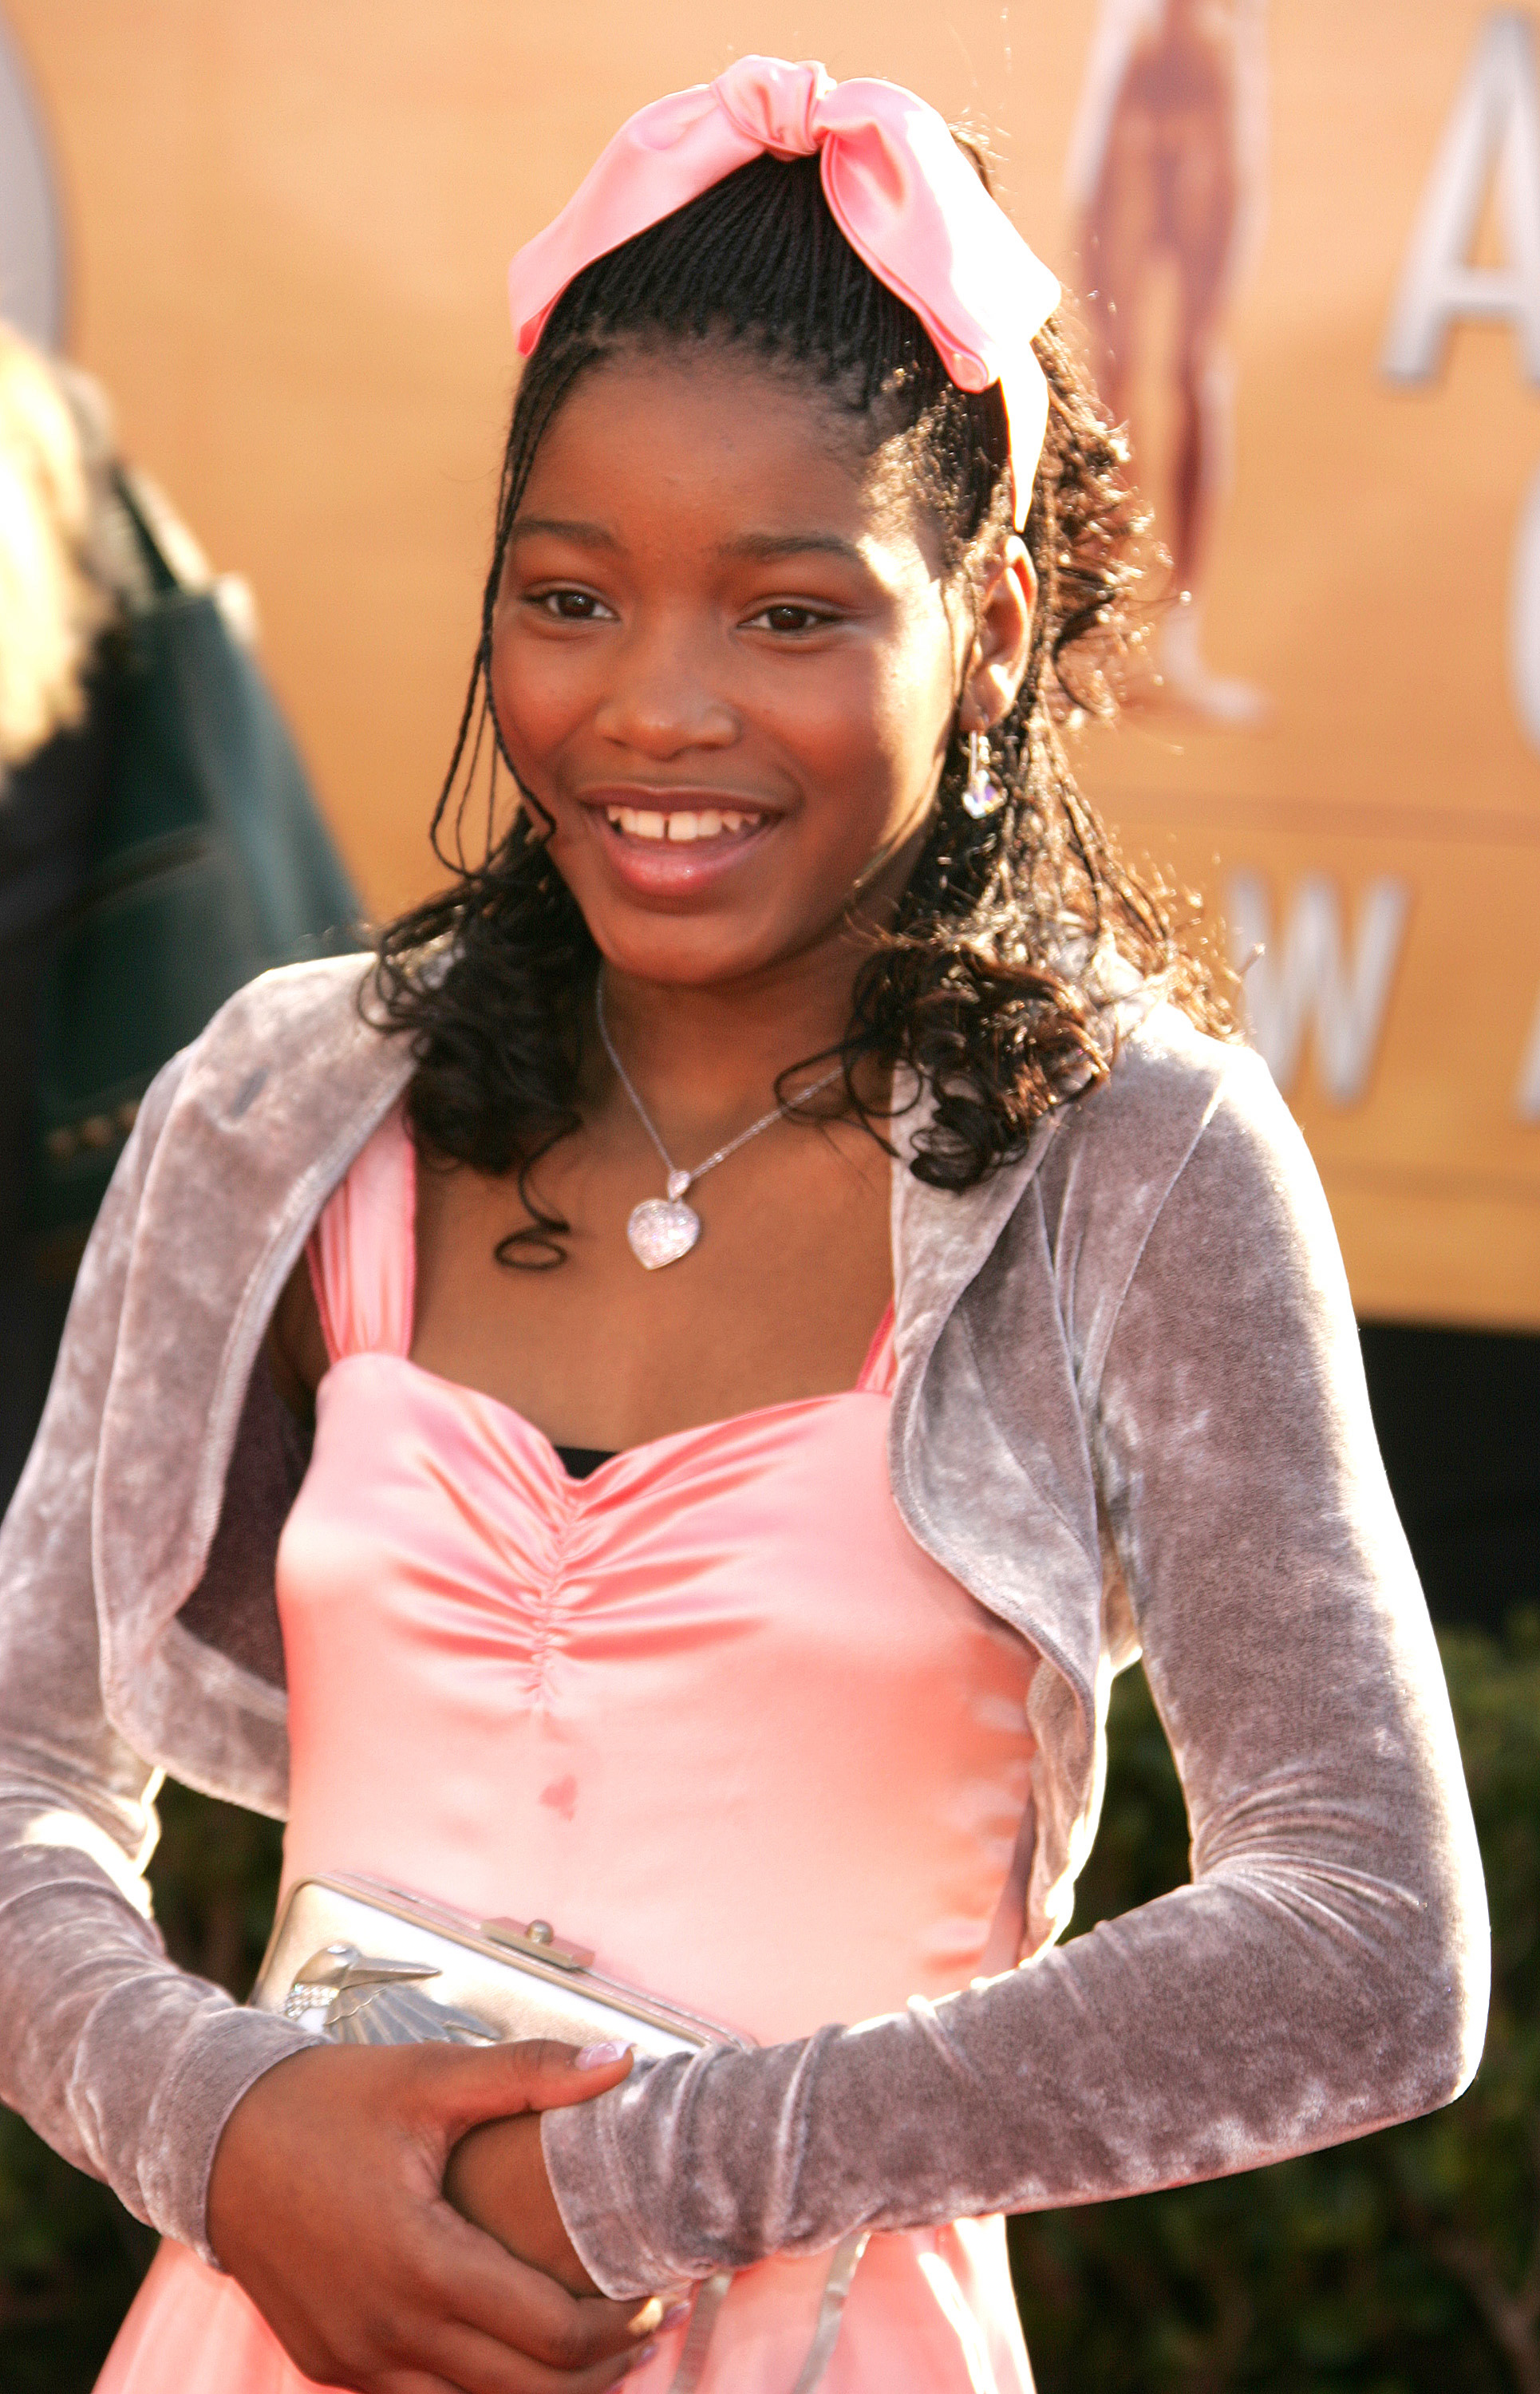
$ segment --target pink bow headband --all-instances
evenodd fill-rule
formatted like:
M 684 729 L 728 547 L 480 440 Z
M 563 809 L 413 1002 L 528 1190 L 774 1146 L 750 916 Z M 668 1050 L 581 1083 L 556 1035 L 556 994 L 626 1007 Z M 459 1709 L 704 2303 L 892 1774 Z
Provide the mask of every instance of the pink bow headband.
M 1047 389 L 1031 341 L 1060 299 L 1060 286 L 990 196 L 937 112 L 902 87 L 870 78 L 836 84 L 820 64 L 748 56 L 709 84 L 665 97 L 635 113 L 612 138 L 568 204 L 511 261 L 508 290 L 520 352 L 531 354 L 560 294 L 585 267 L 669 215 L 757 155 L 820 155 L 822 185 L 836 223 L 873 273 L 913 309 L 933 340 L 951 380 L 972 392 L 999 382 L 1009 422 L 1016 522 L 1023 525 L 1046 422 Z

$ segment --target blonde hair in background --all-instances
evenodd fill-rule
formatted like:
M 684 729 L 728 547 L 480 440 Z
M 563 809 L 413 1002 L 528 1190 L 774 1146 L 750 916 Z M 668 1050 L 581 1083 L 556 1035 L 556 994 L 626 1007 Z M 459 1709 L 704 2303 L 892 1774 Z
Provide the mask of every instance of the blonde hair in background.
M 0 324 L 0 770 L 22 762 L 58 730 L 79 721 L 84 711 L 83 674 L 98 631 L 112 610 L 112 599 L 93 577 L 87 560 L 91 500 L 76 417 L 54 372 L 41 354 L 7 325 Z

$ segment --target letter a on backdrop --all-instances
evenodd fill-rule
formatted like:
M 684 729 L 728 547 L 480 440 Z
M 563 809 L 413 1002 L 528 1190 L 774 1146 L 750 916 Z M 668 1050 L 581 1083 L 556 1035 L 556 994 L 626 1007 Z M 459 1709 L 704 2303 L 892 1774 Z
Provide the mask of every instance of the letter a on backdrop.
M 1514 326 L 1527 379 L 1540 384 L 1540 95 L 1533 25 L 1523 11 L 1504 8 L 1488 19 L 1444 130 L 1412 237 L 1382 358 L 1383 371 L 1392 379 L 1415 383 L 1430 379 L 1439 372 L 1450 329 L 1459 320 L 1507 321 Z M 1500 266 L 1473 265 L 1469 259 L 1483 207 L 1494 180 L 1507 260 Z

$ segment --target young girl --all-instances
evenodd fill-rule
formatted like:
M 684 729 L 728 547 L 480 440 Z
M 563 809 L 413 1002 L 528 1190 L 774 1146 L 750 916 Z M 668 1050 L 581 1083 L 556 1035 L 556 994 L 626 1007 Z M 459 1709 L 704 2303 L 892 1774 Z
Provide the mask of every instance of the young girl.
M 932 111 L 895 87 L 754 58 L 635 118 L 512 275 L 523 349 L 479 653 L 452 783 L 486 851 L 383 939 L 378 964 L 303 967 L 244 991 L 151 1090 L 86 1261 L 46 1423 L 4 1534 L 4 2094 L 168 2239 L 100 2382 L 111 2394 L 280 2394 L 309 2379 L 388 2394 L 701 2386 L 721 2394 L 1019 2394 L 1028 2387 L 999 2216 L 1251 2167 L 1448 2100 L 1475 2066 L 1485 2006 L 1481 1880 L 1436 1651 L 1375 1449 L 1348 1296 L 1320 1186 L 1275 1089 L 1074 788 L 1055 722 L 1098 689 L 1095 644 L 1115 631 L 1135 527 L 1116 451 L 1050 314 L 1057 293 Z M 287 1816 L 285 1879 L 359 1872 L 485 1914 L 545 1915 L 610 1970 L 756 2040 L 642 2067 L 616 2049 L 333 2046 L 171 1968 L 142 1914 L 159 1770 Z M 1192 1884 L 1060 1946 L 1099 1802 L 1109 1679 L 1142 1651 L 1192 1816 Z M 732 2272 L 709 2343 L 686 2330 Z

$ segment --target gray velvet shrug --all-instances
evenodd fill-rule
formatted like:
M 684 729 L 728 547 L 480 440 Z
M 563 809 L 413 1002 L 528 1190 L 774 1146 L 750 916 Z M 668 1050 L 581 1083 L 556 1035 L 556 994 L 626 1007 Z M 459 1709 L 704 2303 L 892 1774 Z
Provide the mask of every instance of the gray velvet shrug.
M 1038 1751 L 1024 1823 L 1021 1966 L 951 1997 L 765 2051 L 658 2064 L 592 2104 L 546 2115 L 546 2160 L 573 2238 L 601 2285 L 625 2295 L 876 2229 L 1099 2199 L 1249 2166 L 1375 2128 L 1448 2100 L 1474 2070 L 1486 2014 L 1487 1932 L 1480 1862 L 1435 1643 L 1374 1441 L 1348 1293 L 1323 1193 L 1299 1137 L 1260 1062 L 1158 1007 L 1126 1037 L 1108 1084 L 1040 1124 L 1025 1159 L 961 1198 L 893 1175 L 897 1380 L 888 1460 L 895 1503 L 918 1543 L 1042 1653 L 1028 1705 Z M 151 1092 L 86 1254 L 45 1425 L 0 1538 L 0 2094 L 142 2217 L 204 2251 L 207 2171 L 229 2111 L 302 2033 L 171 1967 L 147 1918 L 142 1880 L 158 1770 L 272 1813 L 285 1805 L 284 1690 L 271 1582 L 276 1538 L 300 1469 L 257 1361 L 264 1326 L 322 1204 L 406 1081 L 406 1056 L 358 1019 L 355 963 L 295 967 L 244 991 Z M 1141 1649 L 1191 1816 L 1192 1884 L 1061 1947 L 1074 1880 L 1099 1808 L 1109 1683 Z

